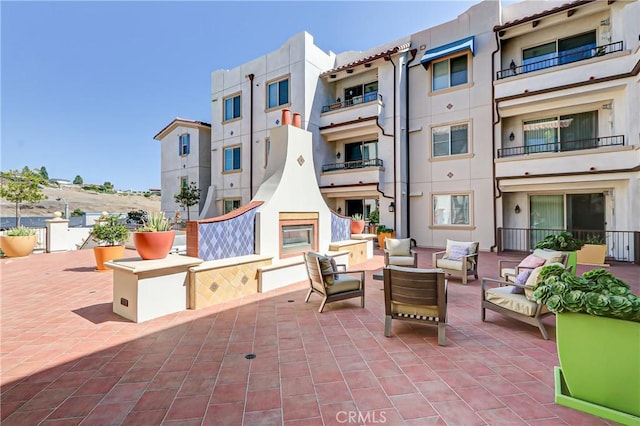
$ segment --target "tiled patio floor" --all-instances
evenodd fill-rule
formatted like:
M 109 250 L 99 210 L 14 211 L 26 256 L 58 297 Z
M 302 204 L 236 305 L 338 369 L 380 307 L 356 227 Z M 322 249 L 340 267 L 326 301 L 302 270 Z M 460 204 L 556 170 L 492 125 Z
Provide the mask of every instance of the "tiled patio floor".
M 383 336 L 383 283 L 371 279 L 372 272 L 383 265 L 380 253 L 357 268 L 367 270 L 366 309 L 360 309 L 358 299 L 329 304 L 321 315 L 317 311 L 321 299 L 315 295 L 305 305 L 306 283 L 212 308 L 196 311 L 186 311 L 138 324 L 130 322 L 112 313 L 112 272 L 95 272 L 92 250 L 72 252 L 34 255 L 23 259 L 2 259 L 1 413 L 3 425 L 153 425 L 158 424 L 205 425 L 316 425 L 351 424 L 422 425 L 433 424 L 462 425 L 504 424 L 555 425 L 601 425 L 603 420 L 554 404 L 552 371 L 557 362 L 555 341 L 543 341 L 538 329 L 488 311 L 486 323 L 480 321 L 480 280 L 463 287 L 455 277 L 449 280 L 449 321 L 446 347 L 438 347 L 435 327 L 415 326 L 394 322 L 392 339 Z M 637 293 L 640 288 L 640 266 L 616 263 L 611 269 L 632 285 Z M 498 255 L 484 252 L 480 257 L 480 276 L 496 277 Z M 429 267 L 432 250 L 420 249 L 420 266 Z M 553 317 L 545 321 L 554 335 Z M 244 359 L 249 352 L 257 355 L 253 360 Z

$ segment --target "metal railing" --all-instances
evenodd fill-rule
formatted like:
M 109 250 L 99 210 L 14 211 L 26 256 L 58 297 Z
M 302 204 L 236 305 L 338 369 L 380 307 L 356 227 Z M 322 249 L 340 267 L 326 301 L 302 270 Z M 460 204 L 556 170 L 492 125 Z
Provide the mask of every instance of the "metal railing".
M 600 230 L 554 229 L 510 228 L 497 228 L 497 239 L 496 243 L 498 252 L 512 251 L 528 253 L 534 249 L 537 242 L 552 234 L 558 234 L 564 231 L 570 231 L 576 238 L 584 240 L 590 237 L 599 237 L 606 242 L 607 247 L 607 251 L 606 255 L 607 259 L 626 262 L 632 262 L 640 264 L 640 232 L 634 231 Z
M 623 50 L 623 42 L 620 41 L 591 48 L 586 48 L 557 55 L 552 58 L 545 59 L 540 61 L 534 62 L 519 66 L 515 66 L 501 70 L 496 73 L 496 79 L 498 80 L 518 75 L 571 63 L 593 58 L 593 57 L 602 56 Z
M 371 102 L 378 100 L 378 97 L 382 102 L 382 95 L 379 95 L 377 91 L 373 91 L 375 92 L 370 92 L 363 95 L 357 96 L 345 101 L 333 103 L 333 104 L 323 106 L 321 112 L 323 113 L 336 110 L 350 107 L 356 105 L 363 104 Z
M 383 160 L 375 158 L 376 159 L 368 159 L 352 161 L 348 161 L 340 163 L 334 163 L 326 164 L 322 166 L 322 172 L 335 171 L 340 170 L 355 169 L 373 167 L 383 167 Z
M 593 149 L 610 146 L 621 146 L 625 144 L 624 139 L 624 135 L 616 135 L 613 136 L 567 141 L 563 141 L 552 143 L 521 146 L 498 149 L 498 158 L 531 154 L 535 153 L 552 152 L 560 152 Z

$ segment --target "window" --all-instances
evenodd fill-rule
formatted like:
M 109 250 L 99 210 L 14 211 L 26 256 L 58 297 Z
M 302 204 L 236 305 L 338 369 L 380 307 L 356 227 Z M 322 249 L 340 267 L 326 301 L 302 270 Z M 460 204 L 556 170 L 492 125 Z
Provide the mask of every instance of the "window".
M 182 156 L 188 155 L 190 150 L 190 136 L 188 133 L 181 135 L 179 137 L 179 155 Z
M 436 127 L 432 129 L 432 157 L 439 157 L 463 154 L 469 153 L 468 144 L 468 124 L 461 124 L 456 125 Z
M 374 140 L 372 141 L 368 141 L 352 143 L 345 144 L 345 162 L 355 161 L 375 159 L 378 158 L 377 151 L 377 147 L 378 141 Z
M 470 225 L 470 194 L 433 194 L 433 225 Z
M 530 72 L 555 66 L 590 58 L 596 55 L 596 35 L 595 30 L 589 32 L 561 39 L 529 48 L 523 50 L 523 72 Z
M 234 210 L 239 208 L 241 205 L 241 200 L 239 199 L 225 199 L 224 202 L 224 213 L 222 214 L 226 214 Z
M 432 91 L 435 91 L 468 83 L 468 63 L 467 55 L 464 55 L 433 63 L 432 87 Z
M 268 84 L 268 93 L 267 108 L 274 108 L 280 106 L 285 105 L 289 103 L 289 82 L 288 78 Z
M 241 113 L 241 103 L 240 105 L 241 95 L 237 95 L 232 97 L 227 98 L 224 102 L 224 121 L 228 121 L 240 117 Z
M 523 126 L 525 147 L 525 153 L 532 153 L 552 151 L 568 151 L 592 148 L 596 146 L 597 142 L 597 111 L 591 111 L 587 112 L 570 114 L 535 120 L 525 121 Z
M 180 188 L 187 188 L 189 184 L 188 183 L 188 177 L 186 176 L 181 176 L 180 179 Z
M 377 99 L 378 87 L 378 81 L 372 82 L 347 88 L 344 89 L 345 105 L 346 106 L 356 105 L 373 101 Z
M 238 147 L 226 148 L 224 150 L 224 171 L 226 172 L 240 170 L 241 168 L 241 149 L 238 145 Z

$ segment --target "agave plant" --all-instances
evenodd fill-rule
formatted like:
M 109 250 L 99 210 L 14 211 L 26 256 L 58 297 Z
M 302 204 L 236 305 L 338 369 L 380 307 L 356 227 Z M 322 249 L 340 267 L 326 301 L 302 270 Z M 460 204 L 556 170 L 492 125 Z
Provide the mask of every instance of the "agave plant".
M 35 231 L 34 229 L 23 226 L 20 226 L 9 229 L 6 233 L 5 236 L 30 236 L 35 235 Z
M 555 313 L 568 312 L 576 312 L 599 316 L 611 317 L 631 321 L 640 322 L 640 298 L 631 292 L 628 284 L 613 275 L 605 269 L 597 269 L 585 272 L 580 278 L 557 266 L 547 266 L 542 269 L 540 282 L 534 287 L 533 296 L 536 300 L 547 305 L 550 311 Z
M 139 232 L 162 232 L 171 230 L 171 225 L 169 220 L 162 211 L 154 211 L 146 218 L 148 219 L 143 219 L 143 226 L 138 228 L 136 231 Z

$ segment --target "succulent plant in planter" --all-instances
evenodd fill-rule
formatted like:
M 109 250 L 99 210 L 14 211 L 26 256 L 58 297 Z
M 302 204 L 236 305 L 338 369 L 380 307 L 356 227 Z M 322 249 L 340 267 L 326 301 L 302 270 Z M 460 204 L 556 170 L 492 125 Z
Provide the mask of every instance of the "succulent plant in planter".
M 351 216 L 351 234 L 361 234 L 363 231 L 365 226 L 365 222 L 363 218 L 363 215 L 359 213 L 356 213 Z
M 637 351 L 640 346 L 640 297 L 632 293 L 628 284 L 604 269 L 589 270 L 578 277 L 557 266 L 547 266 L 541 270 L 539 283 L 534 287 L 533 297 L 556 314 L 557 349 L 560 366 L 555 368 L 556 403 L 624 424 L 638 424 L 640 420 L 640 362 Z
M 581 240 L 575 237 L 570 232 L 564 231 L 557 234 L 552 234 L 539 241 L 534 248 L 568 252 L 568 258 L 567 265 L 570 266 L 571 272 L 575 274 L 577 262 L 577 256 L 576 251 L 580 249 L 584 246 L 584 241 Z
M 91 231 L 90 236 L 99 246 L 94 247 L 94 254 L 96 258 L 97 269 L 101 272 L 109 269 L 104 266 L 104 262 L 124 257 L 124 244 L 129 238 L 130 232 L 126 226 L 122 223 L 117 215 L 113 215 L 103 214 Z
M 173 245 L 175 237 L 175 233 L 168 218 L 166 217 L 164 212 L 156 211 L 149 214 L 148 218 L 143 220 L 143 226 L 138 228 L 134 233 L 133 238 L 135 247 L 142 259 L 147 260 L 162 259 L 167 256 Z
M 0 247 L 3 253 L 8 257 L 24 257 L 29 255 L 33 250 L 37 242 L 37 237 L 34 229 L 21 226 L 20 226 L 9 229 L 3 236 L 0 237 Z

